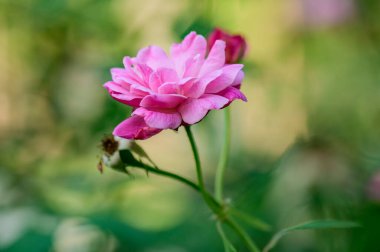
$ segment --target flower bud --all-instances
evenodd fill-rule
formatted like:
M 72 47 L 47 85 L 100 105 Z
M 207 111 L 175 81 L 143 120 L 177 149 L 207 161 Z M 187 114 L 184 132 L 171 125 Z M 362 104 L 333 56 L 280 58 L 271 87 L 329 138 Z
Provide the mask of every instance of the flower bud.
M 110 135 L 112 136 L 106 136 L 106 137 L 102 139 L 102 144 L 101 142 L 103 153 L 101 162 L 106 166 L 108 167 L 117 169 L 124 168 L 125 164 L 123 164 L 123 163 L 120 156 L 120 150 L 127 150 L 131 148 L 133 141 L 131 140 L 126 139 Z
M 208 49 L 209 51 L 217 40 L 221 40 L 225 42 L 226 43 L 225 52 L 225 60 L 227 64 L 237 63 L 239 61 L 243 58 L 246 52 L 246 49 L 247 45 L 245 40 L 242 36 L 238 35 L 234 35 L 230 34 L 219 28 L 215 28 L 212 32 L 207 38 L 208 42 Z

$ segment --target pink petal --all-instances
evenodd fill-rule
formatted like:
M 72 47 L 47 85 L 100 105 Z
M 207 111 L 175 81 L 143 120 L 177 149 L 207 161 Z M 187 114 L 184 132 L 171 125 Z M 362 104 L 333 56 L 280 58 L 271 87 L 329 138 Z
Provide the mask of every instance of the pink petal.
M 140 106 L 150 109 L 154 109 L 158 110 L 162 109 L 162 110 L 175 108 L 176 107 L 182 102 L 187 99 L 186 98 L 186 97 L 181 95 L 173 94 L 154 94 L 146 96 L 141 100 Z
M 132 95 L 128 93 L 122 94 L 116 93 L 112 93 L 111 96 L 116 100 L 124 104 L 134 107 L 138 107 L 140 103 L 142 98 L 139 96 Z
M 243 65 L 241 64 L 234 64 L 230 65 L 227 65 L 222 68 L 222 74 L 217 78 L 208 84 L 205 93 L 217 93 L 232 85 L 234 82 L 239 73 L 243 67 Z
M 149 138 L 154 135 L 160 132 L 161 130 L 159 129 L 151 128 L 147 125 L 146 124 L 143 118 L 139 116 L 133 116 L 128 118 L 122 122 L 117 126 L 116 127 L 113 132 L 113 135 L 128 139 L 139 139 L 141 140 Z
M 112 79 L 113 81 L 123 85 L 124 86 L 129 86 L 133 84 L 138 84 L 142 81 L 140 79 L 134 72 L 132 73 L 124 69 L 120 68 L 112 68 L 111 71 Z
M 145 96 L 153 93 L 150 89 L 140 85 L 132 85 L 130 88 L 130 92 L 133 96 L 134 95 L 141 97 L 141 98 Z
M 197 79 L 196 78 L 188 77 L 189 78 L 185 78 L 178 82 L 173 82 L 165 83 L 160 86 L 158 90 L 158 93 L 163 94 L 178 94 L 183 95 L 187 93 L 187 89 L 188 91 L 193 85 L 196 80 L 197 82 Z
M 190 59 L 194 59 L 195 56 L 202 60 L 204 59 L 206 52 L 207 43 L 205 37 L 198 35 L 194 32 L 190 32 L 184 39 L 180 44 L 173 44 L 171 48 L 171 57 L 175 65 L 179 77 L 183 77 L 186 69 L 185 63 Z
M 187 77 L 191 77 L 198 76 L 199 74 L 199 72 L 203 64 L 204 60 L 204 58 L 201 58 L 200 54 L 198 54 L 193 57 L 193 58 L 188 59 L 185 63 L 185 69 L 183 74 L 183 78 Z
M 128 78 L 132 81 L 136 82 L 134 83 L 130 83 L 133 84 L 140 83 L 140 85 L 142 80 L 141 78 L 135 71 L 135 70 L 133 67 L 135 59 L 136 58 L 131 58 L 127 56 L 123 58 L 124 69 L 127 74 Z
M 135 71 L 140 78 L 139 84 L 146 87 L 149 87 L 149 83 L 150 77 L 153 72 L 152 68 L 145 64 L 136 63 L 134 66 L 135 70 Z
M 217 78 L 222 74 L 222 70 L 216 70 L 218 71 L 213 71 L 206 74 L 201 78 L 197 81 L 193 83 L 193 85 L 185 90 L 185 96 L 192 98 L 197 98 L 205 94 L 206 87 L 210 84 L 209 83 L 213 81 Z
M 181 114 L 183 121 L 189 124 L 193 124 L 199 122 L 208 112 L 210 110 L 220 109 L 230 101 L 223 96 L 207 94 L 197 99 L 188 99 L 185 103 L 180 106 L 179 111 Z
M 229 87 L 224 90 L 218 93 L 218 95 L 222 96 L 226 98 L 231 102 L 234 100 L 238 99 L 242 100 L 246 102 L 247 100 L 246 96 L 238 89 L 234 87 Z
M 133 115 L 137 115 L 143 117 L 146 124 L 150 127 L 160 129 L 174 129 L 178 128 L 181 124 L 182 120 L 180 114 L 176 112 L 166 112 L 168 113 L 161 112 L 151 111 L 144 108 L 137 108 L 133 113 Z
M 151 75 L 149 81 L 149 86 L 153 91 L 157 92 L 158 88 L 164 83 L 171 82 L 177 82 L 179 79 L 175 70 L 166 68 L 160 68 Z
M 208 73 L 219 69 L 223 67 L 225 63 L 225 48 L 226 44 L 225 42 L 221 40 L 217 40 L 213 46 L 210 52 L 201 69 L 200 72 L 199 76 L 202 76 Z
M 236 77 L 234 81 L 231 86 L 232 86 L 236 87 L 240 89 L 240 86 L 244 78 L 244 72 L 242 71 L 240 71 Z
M 107 82 L 103 85 L 104 89 L 105 87 L 109 93 L 114 92 L 121 93 L 125 93 L 129 91 L 124 87 L 117 83 L 110 81 L 108 82 Z
M 161 67 L 162 68 L 173 68 L 173 63 L 168 57 L 163 49 L 157 46 L 149 46 L 140 50 L 137 55 L 136 60 L 140 63 L 146 64 L 147 65 L 154 70 L 155 70 Z
M 108 82 L 104 84 L 104 86 L 108 91 L 111 96 L 116 100 L 122 103 L 135 107 L 139 105 L 141 100 L 141 97 L 130 93 L 128 90 L 122 87 L 118 84 L 113 82 Z

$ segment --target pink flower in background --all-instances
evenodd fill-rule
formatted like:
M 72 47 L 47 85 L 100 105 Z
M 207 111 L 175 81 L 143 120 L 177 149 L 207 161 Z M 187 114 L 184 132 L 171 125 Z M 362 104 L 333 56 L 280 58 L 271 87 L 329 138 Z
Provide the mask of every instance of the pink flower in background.
M 239 88 L 244 76 L 242 64 L 225 64 L 225 41 L 216 40 L 206 58 L 207 43 L 204 37 L 191 31 L 180 44 L 172 44 L 170 57 L 160 47 L 152 46 L 141 49 L 135 57 L 124 57 L 124 68 L 111 68 L 112 80 L 104 84 L 111 96 L 116 100 L 134 108 L 133 114 L 114 129 L 113 134 L 120 137 L 130 139 L 146 139 L 165 129 L 176 129 L 180 126 L 194 124 L 203 119 L 210 110 L 220 109 L 230 104 L 233 100 L 238 99 L 246 101 L 246 98 Z
M 212 32 L 208 37 L 208 48 L 211 49 L 214 44 L 217 40 L 221 40 L 225 41 L 226 45 L 225 51 L 226 59 L 226 63 L 236 63 L 240 60 L 242 59 L 245 54 L 247 46 L 245 40 L 242 36 L 238 35 L 233 35 L 226 32 L 219 28 L 215 28 Z
M 303 21 L 305 25 L 310 26 L 320 27 L 331 26 L 339 24 L 344 22 L 353 17 L 355 12 L 355 5 L 353 0 L 301 0 L 302 7 L 303 13 Z
M 368 184 L 367 189 L 368 197 L 373 200 L 376 201 L 380 202 L 380 172 L 376 172 L 371 178 Z

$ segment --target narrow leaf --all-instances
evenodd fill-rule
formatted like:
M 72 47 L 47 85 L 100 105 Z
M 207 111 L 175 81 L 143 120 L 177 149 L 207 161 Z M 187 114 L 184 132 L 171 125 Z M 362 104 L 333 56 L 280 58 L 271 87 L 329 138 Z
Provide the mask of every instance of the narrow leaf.
M 360 227 L 360 225 L 354 222 L 349 221 L 327 220 L 316 220 L 304 223 L 287 228 L 284 229 L 278 232 L 274 235 L 270 241 L 263 250 L 263 252 L 267 252 L 275 246 L 282 237 L 291 232 L 299 230 L 305 230 L 326 229 L 334 229 L 349 228 L 353 228 Z
M 229 211 L 230 213 L 253 227 L 263 231 L 270 231 L 271 229 L 270 225 L 258 218 L 248 214 L 236 209 L 232 208 L 230 208 Z
M 123 163 L 127 166 L 141 166 L 141 163 L 137 160 L 134 157 L 130 150 L 126 149 L 119 151 L 120 157 Z

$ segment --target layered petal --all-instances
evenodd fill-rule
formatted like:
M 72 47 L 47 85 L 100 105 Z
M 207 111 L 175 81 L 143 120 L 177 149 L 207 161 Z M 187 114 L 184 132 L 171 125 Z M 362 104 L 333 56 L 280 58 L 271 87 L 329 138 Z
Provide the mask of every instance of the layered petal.
M 239 74 L 240 73 L 243 66 L 242 64 L 233 64 L 231 65 L 227 65 L 222 68 L 222 74 L 214 80 L 208 84 L 205 93 L 217 93 L 223 90 L 228 87 L 233 85 Z
M 133 115 L 137 115 L 143 117 L 146 124 L 150 127 L 160 129 L 174 129 L 178 128 L 181 124 L 181 117 L 179 113 L 177 112 L 160 112 L 148 110 L 144 108 L 137 108 L 133 113 Z
M 221 40 L 217 40 L 214 44 L 207 58 L 202 66 L 199 75 L 201 77 L 206 74 L 212 72 L 221 68 L 225 65 L 225 46 L 226 46 L 225 42 Z
M 185 78 L 178 82 L 171 82 L 165 83 L 158 88 L 158 93 L 161 94 L 178 94 L 186 96 L 187 91 L 192 87 L 197 80 L 197 78 L 193 78 L 189 77 L 190 78 Z
M 207 44 L 204 37 L 192 32 L 179 44 L 173 44 L 170 59 L 162 49 L 156 46 L 151 46 L 141 49 L 135 58 L 127 57 L 123 58 L 124 68 L 115 68 L 111 69 L 112 81 L 103 84 L 114 99 L 135 108 L 132 116 L 121 123 L 114 129 L 114 134 L 121 137 L 131 139 L 146 139 L 165 129 L 176 129 L 183 124 L 195 124 L 204 118 L 210 110 L 220 109 L 230 104 L 233 100 L 238 99 L 246 101 L 246 97 L 239 89 L 244 76 L 242 69 L 244 65 L 234 64 L 225 64 L 225 42 L 216 39 L 206 59 Z M 235 52 L 230 55 L 235 56 Z
M 179 81 L 179 79 L 177 73 L 174 69 L 164 68 L 160 68 L 152 74 L 151 75 L 149 81 L 149 87 L 153 90 L 151 91 L 157 92 L 159 88 L 162 84 L 170 82 L 175 83 Z
M 229 101 L 229 103 L 237 99 L 244 100 L 246 103 L 247 99 L 243 93 L 237 88 L 233 87 L 229 87 L 224 90 L 218 93 L 218 95 L 222 96 L 228 99 Z
M 132 94 L 125 88 L 120 85 L 120 84 L 113 82 L 109 82 L 105 83 L 104 86 L 112 97 L 116 100 L 127 105 L 135 107 L 138 106 L 142 98 L 143 97 Z
M 179 77 L 183 77 L 186 70 L 186 64 L 189 60 L 193 60 L 197 57 L 200 62 L 202 62 L 206 55 L 207 43 L 206 39 L 202 35 L 198 35 L 194 32 L 189 33 L 180 44 L 173 44 L 171 48 L 171 57 L 173 61 Z
M 157 46 L 149 46 L 140 50 L 137 55 L 136 60 L 140 63 L 142 63 L 147 65 L 154 70 L 158 69 L 159 68 L 173 68 L 173 63 L 168 57 L 163 49 Z
M 128 139 L 142 140 L 145 139 L 149 138 L 154 135 L 160 132 L 162 130 L 158 129 L 152 128 L 147 125 L 142 117 L 136 115 L 128 118 L 122 122 L 117 126 L 116 127 L 113 132 L 113 135 Z
M 201 78 L 196 81 L 192 82 L 194 83 L 186 89 L 184 95 L 191 98 L 197 98 L 201 96 L 205 93 L 206 88 L 209 84 L 223 74 L 222 70 L 218 70 L 216 71 L 210 72 L 205 75 Z
M 240 86 L 244 78 L 244 72 L 242 71 L 240 71 L 236 77 L 234 81 L 231 86 L 233 86 L 240 89 Z
M 145 108 L 159 110 L 175 109 L 180 103 L 187 99 L 186 97 L 181 95 L 175 94 L 153 94 L 144 97 L 139 105 Z
M 179 107 L 179 111 L 181 114 L 183 121 L 188 124 L 193 124 L 198 122 L 205 117 L 209 110 L 222 109 L 229 101 L 227 98 L 217 95 L 206 94 L 197 99 L 189 99 Z

